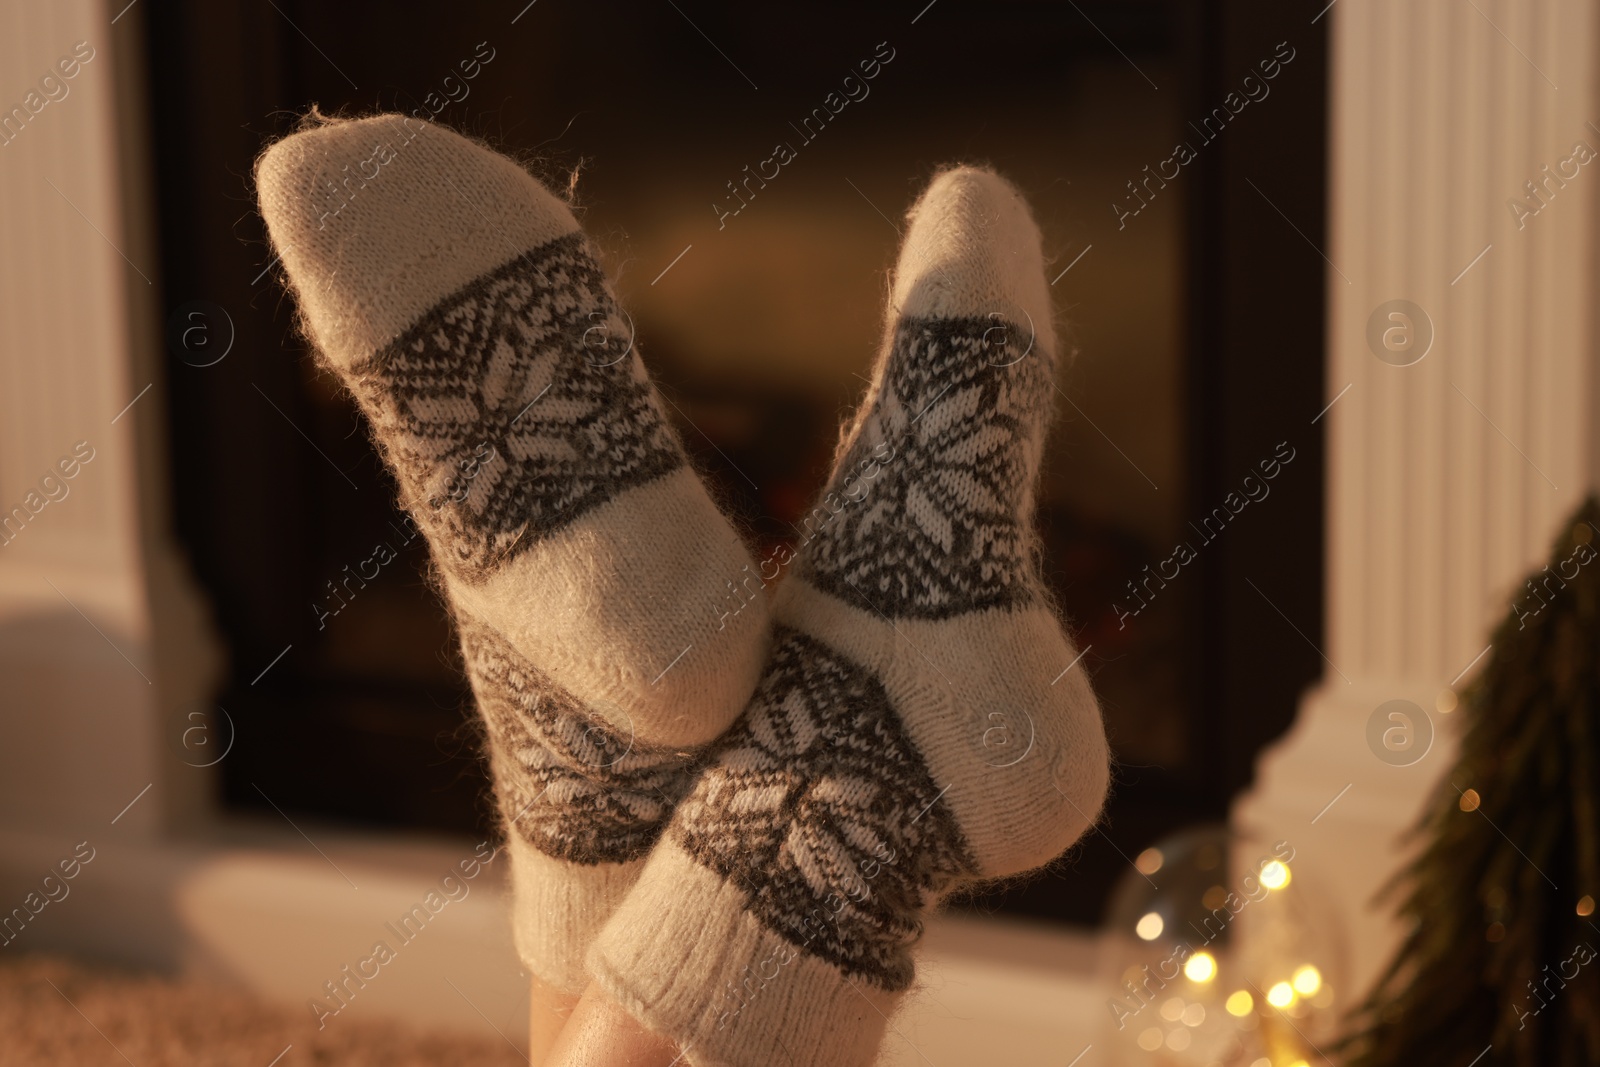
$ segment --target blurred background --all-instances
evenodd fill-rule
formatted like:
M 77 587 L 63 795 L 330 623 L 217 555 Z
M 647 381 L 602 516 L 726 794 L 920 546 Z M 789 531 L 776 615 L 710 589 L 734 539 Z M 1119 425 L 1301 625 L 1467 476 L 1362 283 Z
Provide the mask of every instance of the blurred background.
M 1067 857 L 1033 880 L 962 899 L 929 935 L 930 986 L 892 1057 L 966 1063 L 962 1033 L 1010 1034 L 1018 1063 L 1199 1055 L 1099 1038 L 1112 996 L 1149 946 L 1147 915 L 1213 914 L 1224 889 L 1274 856 L 1297 872 L 1288 925 L 1350 1008 L 1395 942 L 1397 926 L 1371 897 L 1404 855 L 1399 838 L 1454 751 L 1450 716 L 1509 594 L 1596 470 L 1590 296 L 1596 238 L 1587 175 L 1528 189 L 1594 130 L 1594 12 L 1575 0 L 1385 8 L 1374 0 L 1083 0 L 804 5 L 346 2 L 295 0 L 0 0 L 0 787 L 0 910 L 87 836 L 107 856 L 24 932 L 32 947 L 251 991 L 297 1009 L 371 939 L 366 931 L 496 827 L 455 640 L 358 411 L 306 348 L 254 201 L 252 161 L 307 114 L 417 113 L 492 143 L 575 197 L 698 468 L 762 552 L 794 537 L 871 367 L 904 211 L 942 163 L 989 162 L 1027 194 L 1042 231 L 1065 361 L 1040 502 L 1046 569 L 1102 701 L 1116 766 L 1105 817 Z M 479 1032 L 505 1052 L 526 1016 L 501 914 L 483 892 L 456 926 L 352 1009 Z M 1402 760 L 1368 741 L 1373 709 L 1403 697 L 1428 739 Z M 881 69 L 823 126 L 807 119 L 870 57 Z M 744 178 L 783 141 L 796 157 L 750 196 Z M 1418 336 L 1400 353 L 1380 342 L 1395 300 Z M 379 544 L 399 553 L 374 579 L 347 581 Z M 81 462 L 62 495 L 41 481 L 70 453 Z M 435 974 L 473 975 L 441 993 Z

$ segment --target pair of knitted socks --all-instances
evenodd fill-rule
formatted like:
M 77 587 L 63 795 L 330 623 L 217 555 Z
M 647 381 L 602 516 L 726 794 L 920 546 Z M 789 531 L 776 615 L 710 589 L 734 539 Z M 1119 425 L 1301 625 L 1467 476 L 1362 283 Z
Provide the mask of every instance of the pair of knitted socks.
M 1107 787 L 1107 753 L 1097 705 L 1039 579 L 1032 499 L 1052 401 L 1056 354 L 1038 234 L 1023 199 L 993 172 L 965 167 L 941 173 L 911 211 L 871 390 L 843 440 L 822 513 L 776 595 L 731 615 L 720 609 L 725 589 L 752 561 L 694 474 L 654 392 L 595 252 L 567 206 L 512 161 L 444 128 L 381 117 L 317 123 L 267 149 L 256 168 L 261 207 L 315 347 L 357 396 L 437 564 L 490 741 L 489 755 L 512 858 L 515 942 L 527 966 L 548 983 L 575 992 L 591 979 L 698 1065 L 870 1063 L 898 998 L 914 980 L 910 951 L 939 896 L 965 881 L 1014 874 L 1050 861 L 1088 828 Z M 350 189 L 352 169 L 387 152 L 385 165 Z

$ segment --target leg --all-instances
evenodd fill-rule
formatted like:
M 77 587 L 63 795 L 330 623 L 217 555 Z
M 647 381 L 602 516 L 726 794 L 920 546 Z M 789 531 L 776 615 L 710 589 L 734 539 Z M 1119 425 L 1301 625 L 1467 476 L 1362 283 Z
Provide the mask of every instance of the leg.
M 599 985 L 591 983 L 577 1002 L 566 1026 L 545 1062 L 545 1067 L 673 1067 L 680 1064 L 684 1055 L 673 1042 L 646 1029 L 608 995 Z
M 546 1062 L 559 1034 L 579 1001 L 578 995 L 566 993 L 535 976 L 531 976 L 529 1051 L 529 1063 L 535 1067 Z

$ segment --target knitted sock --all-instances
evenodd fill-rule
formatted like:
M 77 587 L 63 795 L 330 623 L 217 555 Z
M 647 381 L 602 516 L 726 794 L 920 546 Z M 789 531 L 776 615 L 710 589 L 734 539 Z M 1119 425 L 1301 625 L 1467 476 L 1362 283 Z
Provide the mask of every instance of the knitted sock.
M 780 589 L 774 610 L 775 646 L 750 706 L 676 813 L 633 889 L 601 934 L 589 962 L 597 981 L 641 1022 L 682 1045 L 698 1067 L 771 1063 L 845 1065 L 870 1063 L 898 999 L 913 982 L 912 946 L 937 898 L 962 882 L 1022 872 L 1054 859 L 1092 823 L 1107 787 L 1108 756 L 1097 704 L 1039 578 L 1031 521 L 1034 487 L 1053 396 L 1055 348 L 1038 234 L 1020 194 L 991 172 L 963 167 L 940 175 L 914 208 L 893 283 L 887 334 L 867 402 L 845 436 L 828 491 L 803 530 L 797 574 Z
M 444 128 L 396 116 L 318 123 L 268 148 L 255 167 L 262 213 L 299 302 L 305 331 L 361 403 L 408 507 L 429 543 L 458 622 L 471 681 L 489 730 L 491 762 L 514 862 L 517 942 L 526 964 L 549 983 L 579 989 L 586 945 L 627 887 L 688 781 L 686 752 L 713 740 L 737 716 L 757 680 L 766 641 L 765 603 L 731 617 L 720 608 L 725 586 L 748 566 L 749 554 L 691 469 L 633 346 L 629 324 L 571 211 L 514 162 Z

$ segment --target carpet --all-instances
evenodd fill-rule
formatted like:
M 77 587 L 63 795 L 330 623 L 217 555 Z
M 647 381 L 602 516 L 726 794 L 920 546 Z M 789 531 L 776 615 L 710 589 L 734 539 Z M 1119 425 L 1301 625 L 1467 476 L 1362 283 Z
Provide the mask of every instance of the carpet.
M 313 1064 L 352 1067 L 432 1067 L 436 1065 L 526 1065 L 526 1059 L 507 1042 L 345 1019 L 319 1032 L 306 1011 L 259 1001 L 246 992 L 75 963 L 58 957 L 22 956 L 0 962 L 0 1064 L 4 1067 L 191 1067 L 306 1067 Z M 522 1045 L 527 1035 L 508 1035 Z

